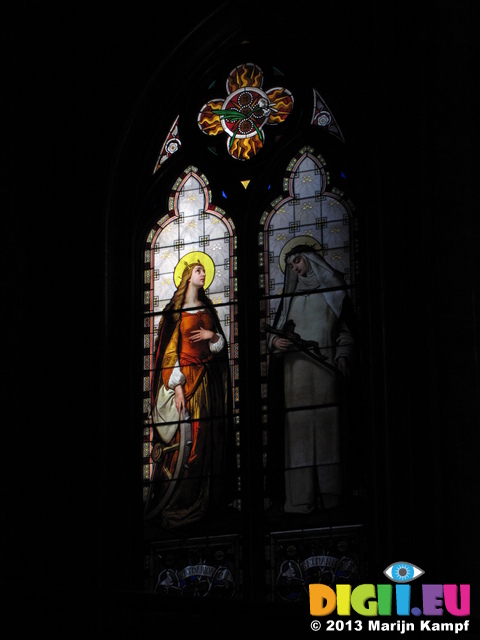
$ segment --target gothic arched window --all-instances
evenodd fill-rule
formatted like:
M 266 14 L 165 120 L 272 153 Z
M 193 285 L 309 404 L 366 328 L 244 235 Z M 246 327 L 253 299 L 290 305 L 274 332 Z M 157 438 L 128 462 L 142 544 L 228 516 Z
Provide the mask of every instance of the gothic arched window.
M 186 82 L 179 105 L 170 104 L 152 143 L 149 192 L 142 207 L 143 333 L 142 390 L 143 472 L 147 589 L 163 594 L 202 595 L 242 598 L 255 592 L 262 600 L 291 602 L 308 599 L 308 589 L 296 592 L 289 571 L 301 582 L 360 581 L 364 558 L 363 518 L 356 501 L 362 490 L 358 472 L 359 451 L 352 421 L 358 399 L 359 360 L 356 354 L 359 324 L 357 220 L 344 161 L 346 144 L 339 123 L 319 91 L 289 68 L 271 65 L 252 45 L 245 54 L 240 46 Z M 196 281 L 195 269 L 204 279 Z

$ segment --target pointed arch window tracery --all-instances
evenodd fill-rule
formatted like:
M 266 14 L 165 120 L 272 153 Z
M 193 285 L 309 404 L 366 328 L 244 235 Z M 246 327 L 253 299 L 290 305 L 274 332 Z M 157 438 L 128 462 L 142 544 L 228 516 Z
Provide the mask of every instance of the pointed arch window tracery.
M 260 204 L 250 201 L 251 210 L 240 213 L 250 220 L 244 230 L 256 252 L 258 286 L 253 304 L 258 306 L 254 316 L 242 319 L 244 325 L 260 319 L 260 345 L 240 344 L 238 290 L 253 299 L 251 283 L 242 288 L 243 273 L 237 274 L 237 238 L 238 210 L 229 214 L 213 203 L 212 190 L 221 195 L 224 187 L 215 171 L 218 162 L 230 163 L 231 173 L 250 192 L 257 194 L 255 171 L 242 175 L 239 167 L 273 160 L 265 151 L 276 141 L 269 128 L 264 136 L 263 125 L 279 124 L 280 140 L 285 120 L 294 118 L 293 95 L 286 89 L 278 88 L 264 93 L 274 108 L 274 97 L 287 101 L 288 107 L 277 124 L 265 115 L 260 127 L 250 111 L 234 118 L 232 111 L 241 107 L 237 99 L 259 101 L 264 98 L 261 88 L 264 73 L 257 65 L 246 64 L 235 67 L 229 77 L 231 83 L 234 71 L 255 72 L 255 81 L 237 85 L 227 83 L 227 97 L 202 102 L 200 112 L 178 113 L 164 138 L 153 172 L 158 175 L 173 162 L 178 164 L 180 157 L 189 157 L 190 145 L 201 144 L 210 152 L 214 150 L 205 134 L 226 142 L 228 155 L 218 147 L 211 156 L 208 171 L 212 186 L 204 174 L 192 165 L 180 174 L 172 186 L 165 215 L 156 221 L 149 232 L 144 251 L 144 488 L 146 500 L 152 468 L 152 428 L 148 422 L 156 329 L 163 310 L 175 290 L 174 270 L 182 258 L 192 252 L 205 253 L 214 262 L 215 276 L 207 292 L 217 309 L 228 342 L 237 448 L 238 503 L 241 507 L 241 476 L 253 477 L 255 470 L 245 465 L 240 446 L 240 390 L 248 396 L 259 392 L 261 399 L 256 412 L 248 415 L 243 426 L 251 432 L 261 431 L 262 462 L 259 483 L 254 490 L 255 498 L 261 495 L 266 511 L 269 505 L 268 481 L 271 432 L 275 427 L 270 407 L 280 400 L 278 392 L 269 382 L 270 353 L 264 325 L 273 324 L 283 292 L 285 246 L 299 237 L 318 244 L 326 262 L 344 277 L 346 290 L 355 307 L 357 303 L 356 215 L 354 205 L 345 194 L 337 165 L 332 172 L 331 156 L 318 141 L 330 137 L 338 147 L 345 142 L 337 120 L 318 91 L 314 89 L 308 94 L 314 98 L 304 109 L 308 121 L 298 126 L 304 130 L 310 129 L 316 146 L 293 147 L 294 158 L 285 162 L 283 181 L 272 175 L 281 187 L 277 196 L 263 212 Z M 270 542 L 266 544 L 266 557 L 270 557 L 271 589 L 267 599 L 277 599 L 281 585 L 281 558 L 285 548 L 270 530 Z M 240 379 L 239 346 L 243 349 L 256 352 L 257 361 L 250 357 L 260 376 L 244 370 Z M 297 553 L 300 567 L 311 551 L 309 544 L 303 550 L 289 538 L 289 548 Z M 357 575 L 356 555 L 347 558 L 352 575 Z M 312 545 L 324 544 L 319 528 L 312 536 Z M 239 558 L 241 544 L 237 535 L 233 546 L 235 555 Z M 200 138 L 192 142 L 187 131 L 199 133 Z M 156 552 L 151 550 L 150 565 L 157 563 Z M 195 120 L 195 127 L 184 126 L 188 118 Z M 358 543 L 357 531 L 353 531 L 351 539 Z M 336 551 L 327 551 L 331 561 Z M 242 572 L 232 572 L 236 580 Z M 223 166 L 221 175 L 226 176 L 228 172 Z M 252 388 L 259 380 L 260 390 Z M 331 528 L 327 537 L 333 540 Z M 201 543 L 208 549 L 208 540 Z M 255 89 L 253 98 L 248 93 Z

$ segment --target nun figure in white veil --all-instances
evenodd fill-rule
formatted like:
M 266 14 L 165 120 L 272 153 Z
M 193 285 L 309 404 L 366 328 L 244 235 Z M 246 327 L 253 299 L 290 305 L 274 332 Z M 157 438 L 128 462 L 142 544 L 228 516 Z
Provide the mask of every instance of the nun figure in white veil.
M 284 409 L 285 501 L 284 512 L 306 514 L 316 509 L 329 509 L 340 505 L 343 489 L 341 426 L 342 381 L 348 376 L 353 363 L 354 339 L 346 321 L 346 309 L 352 309 L 343 275 L 331 267 L 323 258 L 321 245 L 313 238 L 303 236 L 292 239 L 284 246 L 280 258 L 285 271 L 283 295 L 269 339 L 271 353 L 281 354 L 283 363 Z

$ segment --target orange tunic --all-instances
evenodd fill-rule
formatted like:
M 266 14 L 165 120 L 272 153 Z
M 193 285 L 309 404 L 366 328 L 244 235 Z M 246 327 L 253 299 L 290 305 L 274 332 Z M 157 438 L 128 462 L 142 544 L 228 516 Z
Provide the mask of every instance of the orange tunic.
M 183 311 L 179 325 L 166 350 L 163 358 L 162 377 L 163 384 L 167 388 L 174 365 L 179 364 L 185 379 L 184 390 L 187 409 L 191 423 L 191 449 L 187 464 L 177 481 L 169 502 L 165 506 L 162 513 L 162 524 L 166 527 L 173 527 L 197 520 L 204 515 L 208 507 L 220 501 L 222 478 L 225 468 L 225 448 L 227 424 L 227 416 L 228 372 L 225 358 L 220 358 L 210 350 L 209 341 L 205 340 L 194 342 L 190 339 L 193 331 L 204 328 L 215 332 L 215 322 L 209 310 L 203 309 L 193 313 Z M 176 453 L 164 461 L 163 477 L 167 478 L 172 476 L 177 457 Z M 178 430 L 172 444 L 178 442 L 179 435 Z
M 199 311 L 195 313 L 183 312 L 180 325 L 181 341 L 179 359 L 181 369 L 186 379 L 184 391 L 187 402 L 195 392 L 205 371 L 205 364 L 212 360 L 213 355 L 209 347 L 208 341 L 201 341 L 193 342 L 190 338 L 192 332 L 203 328 L 209 330 L 214 331 L 215 327 L 210 312 Z

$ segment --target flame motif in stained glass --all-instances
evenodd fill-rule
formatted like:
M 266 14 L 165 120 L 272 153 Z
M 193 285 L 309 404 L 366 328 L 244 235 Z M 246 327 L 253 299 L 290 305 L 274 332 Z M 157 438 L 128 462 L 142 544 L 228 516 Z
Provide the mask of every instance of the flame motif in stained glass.
M 199 112 L 197 121 L 200 129 L 207 135 L 214 136 L 223 133 L 227 133 L 227 146 L 228 152 L 233 158 L 241 160 L 248 160 L 254 157 L 263 147 L 265 142 L 264 126 L 283 123 L 292 111 L 294 100 L 292 94 L 286 88 L 278 87 L 263 91 L 263 72 L 257 65 L 250 63 L 237 66 L 231 71 L 227 79 L 227 97 L 223 99 L 213 99 L 206 103 Z

